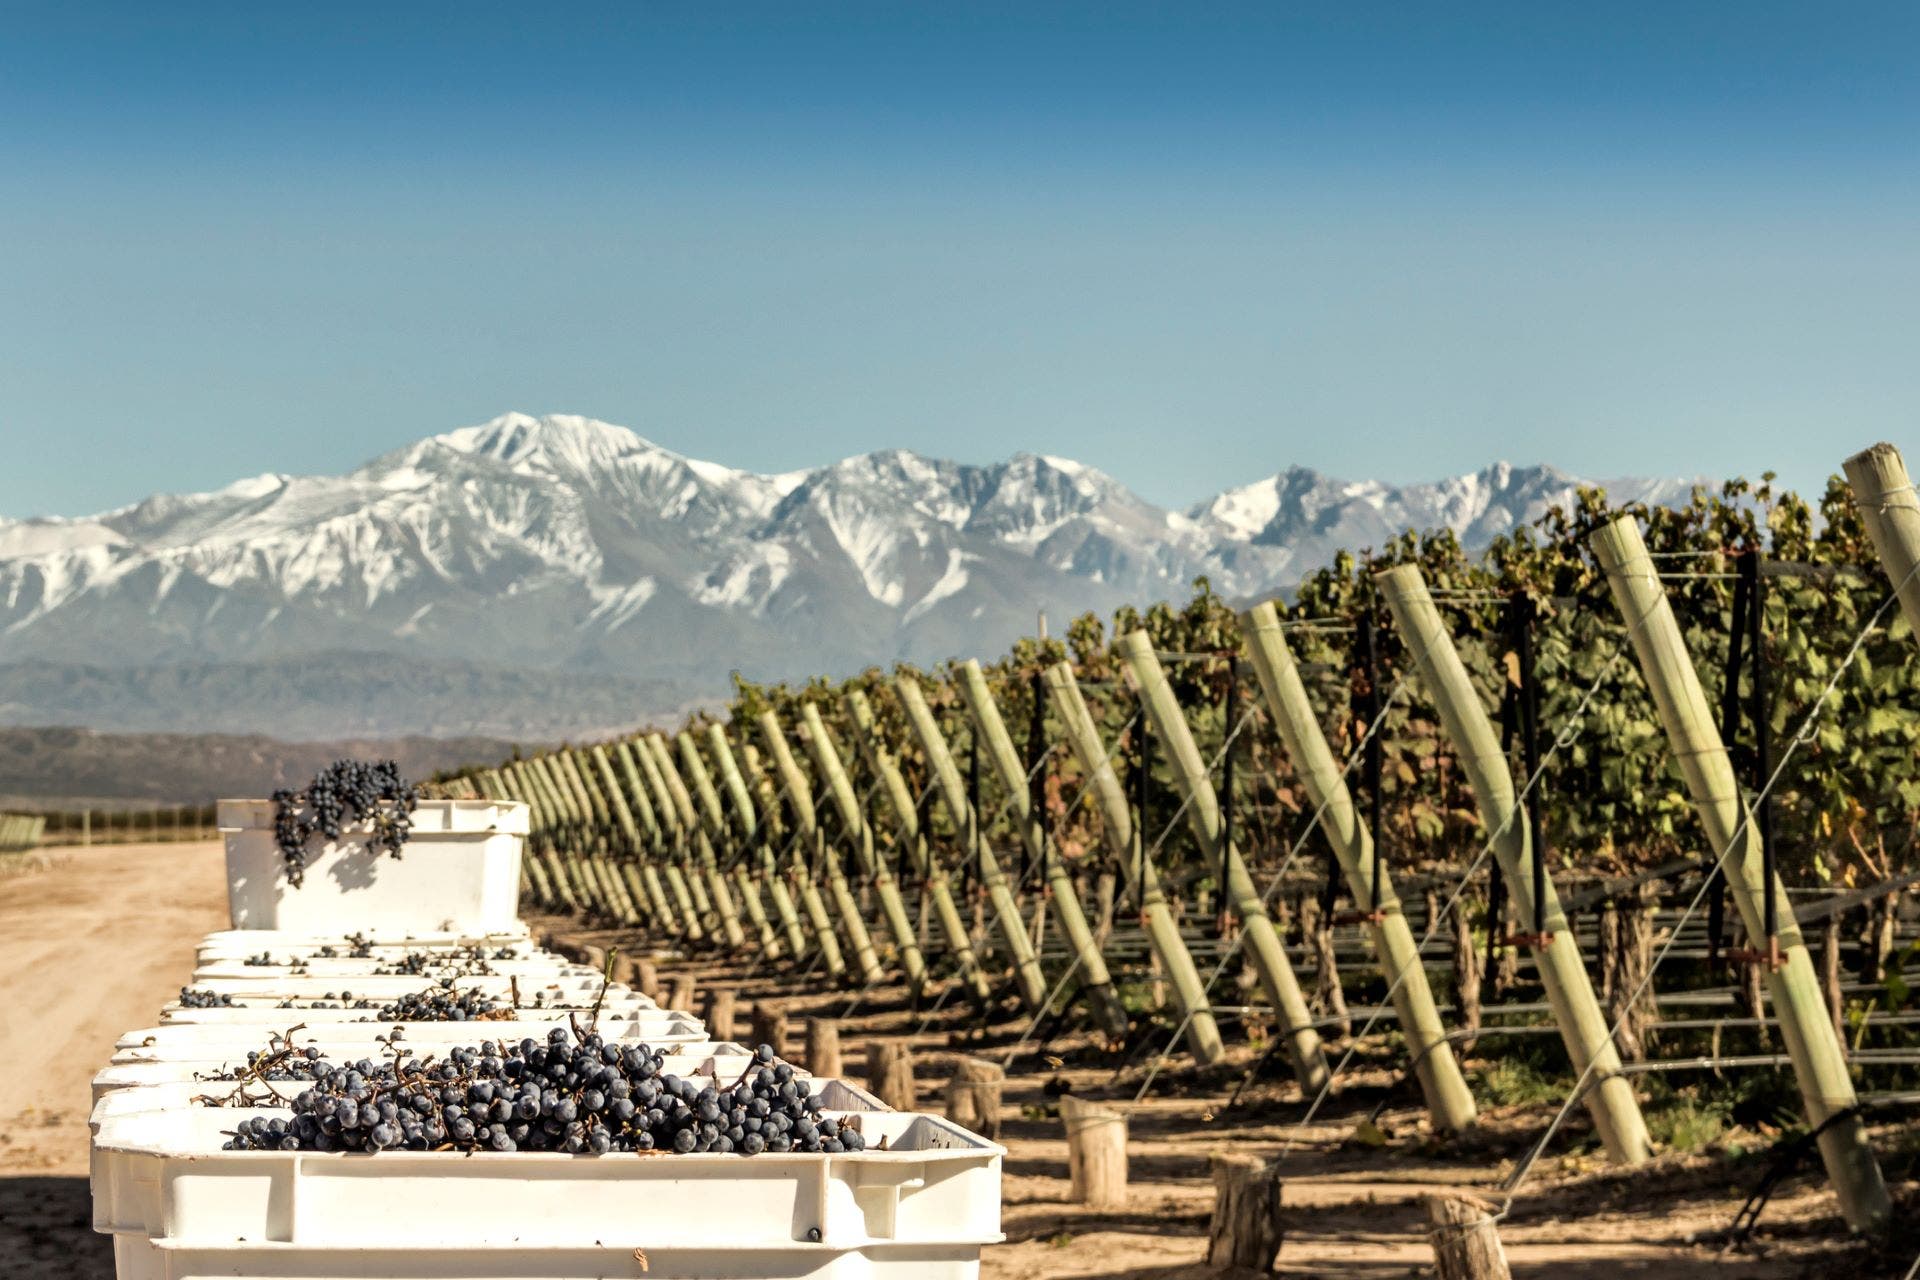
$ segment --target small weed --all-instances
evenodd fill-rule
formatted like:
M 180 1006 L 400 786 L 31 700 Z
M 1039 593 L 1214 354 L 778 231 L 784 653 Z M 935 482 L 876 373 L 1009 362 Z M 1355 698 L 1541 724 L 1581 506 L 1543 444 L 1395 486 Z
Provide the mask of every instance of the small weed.
M 1537 1105 L 1557 1101 L 1565 1096 L 1567 1084 L 1524 1058 L 1506 1057 L 1489 1064 L 1477 1074 L 1478 1092 L 1489 1105 Z
M 1070 1232 L 1062 1231 L 1050 1238 L 1048 1243 L 1053 1249 L 1064 1249 L 1070 1246 L 1074 1238 Z
M 1649 1111 L 1646 1116 L 1649 1132 L 1660 1145 L 1670 1151 L 1690 1153 L 1706 1149 L 1720 1139 L 1727 1130 L 1727 1108 L 1724 1103 L 1699 1101 L 1682 1095 L 1666 1106 Z

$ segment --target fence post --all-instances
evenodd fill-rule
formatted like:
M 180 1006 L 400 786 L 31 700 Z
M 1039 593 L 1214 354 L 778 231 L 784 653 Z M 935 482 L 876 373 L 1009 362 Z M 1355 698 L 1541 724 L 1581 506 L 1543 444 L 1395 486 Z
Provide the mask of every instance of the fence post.
M 1751 940 L 1766 946 L 1764 895 L 1786 900 L 1780 883 L 1764 884 L 1761 841 L 1667 597 L 1634 518 L 1623 516 L 1596 531 L 1590 541 L 1606 574 L 1642 670 L 1711 846 L 1721 857 L 1720 863 Z M 1781 963 L 1767 975 L 1774 1007 L 1827 1171 L 1849 1226 L 1856 1231 L 1878 1230 L 1891 1216 L 1888 1193 L 1857 1108 L 1857 1097 L 1806 945 L 1789 912 L 1776 931 Z

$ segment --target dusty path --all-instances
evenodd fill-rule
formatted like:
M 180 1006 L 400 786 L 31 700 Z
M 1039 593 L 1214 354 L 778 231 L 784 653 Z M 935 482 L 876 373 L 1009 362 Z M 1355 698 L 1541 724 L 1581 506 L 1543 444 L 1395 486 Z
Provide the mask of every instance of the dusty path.
M 0 1276 L 112 1276 L 111 1250 L 105 1238 L 92 1234 L 87 1190 L 89 1081 L 109 1058 L 115 1040 L 127 1030 L 150 1024 L 191 973 L 195 945 L 203 935 L 226 924 L 224 868 L 218 842 L 88 847 L 50 852 L 46 869 L 22 871 L 0 879 L 0 1063 L 6 1064 L 8 1105 L 0 1130 Z

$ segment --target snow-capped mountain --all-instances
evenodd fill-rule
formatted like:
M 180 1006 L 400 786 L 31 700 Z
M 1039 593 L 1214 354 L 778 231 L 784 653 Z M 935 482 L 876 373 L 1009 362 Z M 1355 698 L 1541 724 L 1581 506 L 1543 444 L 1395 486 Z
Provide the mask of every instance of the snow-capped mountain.
M 580 417 L 511 415 L 419 441 L 340 477 L 257 476 L 206 494 L 159 497 L 85 519 L 0 520 L 0 664 L 32 664 L 34 680 L 0 678 L 0 722 L 65 720 L 63 687 L 122 688 L 128 724 L 313 733 L 431 726 L 459 732 L 457 679 L 395 676 L 442 667 L 528 671 L 527 703 L 484 718 L 488 732 L 556 733 L 631 722 L 723 690 L 729 668 L 764 677 L 850 671 L 868 663 L 997 652 L 1045 610 L 1061 622 L 1084 610 L 1184 596 L 1196 574 L 1210 574 L 1218 590 L 1239 597 L 1288 586 L 1343 546 L 1377 545 L 1406 528 L 1453 527 L 1473 546 L 1569 497 L 1576 480 L 1549 468 L 1496 467 L 1436 484 L 1401 487 L 1336 481 L 1296 468 L 1176 513 L 1148 503 L 1102 472 L 1069 460 L 1027 454 L 979 467 L 889 450 L 783 476 L 753 474 L 682 456 L 620 427 Z M 366 690 L 341 690 L 357 719 L 231 720 L 233 668 L 279 682 L 305 661 L 351 683 L 357 653 L 391 690 L 392 725 L 368 726 Z M 1628 481 L 1615 494 L 1658 501 L 1686 493 L 1684 481 Z M 196 698 L 178 672 L 220 669 L 221 699 Z M 601 724 L 585 724 L 579 696 L 598 684 Z M 94 723 L 112 710 L 95 697 L 84 714 Z M 433 715 L 420 706 L 426 688 L 437 690 Z

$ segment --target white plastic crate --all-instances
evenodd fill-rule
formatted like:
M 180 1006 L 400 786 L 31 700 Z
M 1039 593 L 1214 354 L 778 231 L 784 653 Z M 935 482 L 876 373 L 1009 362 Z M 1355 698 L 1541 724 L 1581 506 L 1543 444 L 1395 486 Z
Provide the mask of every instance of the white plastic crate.
M 198 951 L 211 956 L 256 954 L 261 950 L 293 949 L 310 951 L 329 945 L 339 948 L 350 946 L 349 935 L 358 935 L 377 949 L 418 950 L 481 946 L 533 946 L 530 932 L 523 921 L 517 921 L 479 934 L 441 931 L 386 930 L 356 926 L 351 921 L 325 931 L 252 929 L 228 929 L 211 932 L 199 943 Z
M 311 1275 L 401 1275 L 374 1250 L 528 1250 L 602 1248 L 736 1252 L 843 1252 L 892 1243 L 978 1246 L 998 1239 L 1002 1148 L 929 1114 L 856 1110 L 868 1150 L 838 1154 L 728 1154 L 571 1156 L 545 1153 L 478 1154 L 392 1151 L 375 1154 L 222 1151 L 223 1133 L 251 1114 L 286 1115 L 284 1110 L 187 1107 L 104 1119 L 96 1140 L 95 1225 L 100 1230 L 187 1245 L 259 1244 L 362 1251 L 362 1270 Z M 822 1101 L 852 1100 L 826 1081 Z M 835 1119 L 850 1113 L 829 1105 Z
M 274 804 L 269 800 L 225 800 L 218 805 L 218 824 L 225 838 L 231 922 L 235 928 L 346 934 L 358 929 L 388 933 L 488 933 L 515 929 L 523 839 L 529 828 L 529 807 L 519 802 L 423 800 L 412 815 L 411 835 L 399 858 L 368 852 L 358 830 L 349 830 L 342 842 L 315 843 L 306 866 L 302 888 L 291 887 L 274 836 Z
M 190 1090 L 190 1094 L 232 1087 L 231 1081 L 210 1081 L 203 1078 L 229 1064 L 228 1058 L 209 1060 L 174 1060 L 110 1064 L 95 1075 L 92 1081 L 92 1100 L 96 1104 L 115 1092 L 177 1087 Z M 746 1067 L 750 1054 L 745 1047 L 732 1042 L 698 1041 L 664 1043 L 656 1047 L 667 1060 L 666 1070 L 679 1075 L 707 1074 L 733 1081 Z M 373 1055 L 355 1051 L 350 1059 Z
M 114 1237 L 117 1280 L 369 1280 L 569 1280 L 591 1277 L 659 1280 L 978 1280 L 981 1241 L 946 1244 L 914 1241 L 844 1248 L 828 1244 L 667 1246 L 649 1242 L 644 1232 L 622 1224 L 603 1231 L 591 1247 L 524 1246 L 403 1248 L 346 1246 L 318 1247 L 278 1243 L 209 1245 L 125 1235 Z
M 209 978 L 184 984 L 198 990 L 244 998 L 287 999 L 318 999 L 347 990 L 359 996 L 392 999 L 432 984 L 436 980 L 415 975 L 382 975 L 321 977 L 290 975 L 264 979 Z M 528 978 L 517 980 L 523 1000 L 544 992 L 549 1000 L 563 997 L 569 1002 L 590 1005 L 603 984 L 599 977 L 570 976 L 562 978 Z M 478 989 L 494 996 L 510 996 L 516 983 L 507 976 L 477 975 L 455 979 L 458 989 Z M 627 989 L 621 984 L 606 984 L 609 994 Z
M 378 1009 L 342 1007 L 335 1008 L 283 1007 L 276 1001 L 241 1007 L 183 1008 L 173 1001 L 161 1011 L 162 1025 L 255 1027 L 263 1034 L 301 1021 L 311 1028 L 336 1023 L 356 1023 L 377 1016 Z M 469 1020 L 465 1025 L 483 1028 L 532 1021 L 552 1022 L 570 1012 L 586 1012 L 571 1005 L 527 1006 L 512 1009 L 510 1019 Z M 603 1022 L 608 1016 L 628 1016 L 641 1012 L 661 1012 L 653 1002 L 634 994 L 608 993 L 601 1005 Z
M 425 1049 L 531 1037 L 543 1039 L 552 1028 L 572 1029 L 569 1019 L 559 1017 L 542 1020 L 531 1018 L 508 1022 L 338 1022 L 309 1025 L 292 1033 L 294 1045 L 328 1048 L 363 1046 L 355 1056 L 378 1053 L 380 1040 L 389 1036 L 396 1026 L 402 1028 L 401 1043 Z M 206 1057 L 232 1053 L 244 1059 L 245 1051 L 264 1047 L 269 1032 L 287 1030 L 244 1024 L 206 1024 L 172 1023 L 125 1032 L 116 1042 L 114 1061 L 161 1060 L 167 1057 Z M 706 1038 L 702 1021 L 690 1014 L 656 1010 L 634 1010 L 609 1017 L 604 1009 L 596 1029 L 605 1039 L 681 1041 Z
M 567 977 L 600 980 L 602 975 L 592 969 L 554 956 L 535 956 L 506 960 L 475 961 L 451 959 L 431 964 L 420 974 L 381 975 L 376 970 L 394 968 L 396 958 L 317 958 L 298 965 L 250 965 L 241 960 L 217 960 L 199 964 L 192 973 L 192 984 L 211 979 L 229 979 L 269 983 L 291 977 L 346 979 L 362 976 L 413 976 L 418 982 L 442 977 L 491 976 L 547 979 Z M 493 971 L 492 975 L 471 972 L 482 964 Z

